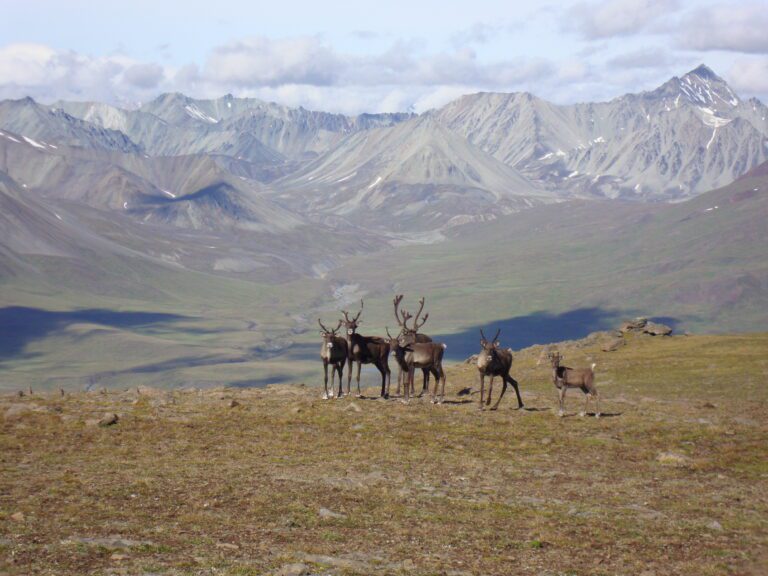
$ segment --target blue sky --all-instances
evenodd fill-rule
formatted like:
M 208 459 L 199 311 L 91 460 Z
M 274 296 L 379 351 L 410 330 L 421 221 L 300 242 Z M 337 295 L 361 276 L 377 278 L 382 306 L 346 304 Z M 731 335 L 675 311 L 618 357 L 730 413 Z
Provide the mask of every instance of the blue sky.
M 462 94 L 480 90 L 511 91 L 526 90 L 556 102 L 606 100 L 627 92 L 649 89 L 704 62 L 726 79 L 742 97 L 756 96 L 766 101 L 768 86 L 768 1 L 724 2 L 720 1 L 640 0 L 576 1 L 549 3 L 474 0 L 470 2 L 410 1 L 304 2 L 289 0 L 266 2 L 133 1 L 116 3 L 86 0 L 3 0 L 0 24 L 0 98 L 31 96 L 48 103 L 58 99 L 97 100 L 130 106 L 167 91 L 180 91 L 196 97 L 216 97 L 226 93 L 259 97 L 293 105 L 343 112 L 421 110 L 440 105 Z

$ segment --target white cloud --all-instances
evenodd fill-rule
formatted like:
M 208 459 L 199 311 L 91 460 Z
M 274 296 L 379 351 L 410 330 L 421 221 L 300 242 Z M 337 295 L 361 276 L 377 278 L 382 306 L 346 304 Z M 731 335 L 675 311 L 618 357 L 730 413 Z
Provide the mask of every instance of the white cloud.
M 679 4 L 678 0 L 610 0 L 593 2 L 581 2 L 571 7 L 567 12 L 563 24 L 566 30 L 575 30 L 588 40 L 634 35 L 648 29 L 650 25 L 662 18 L 675 12 L 678 8 Z
M 721 50 L 750 53 L 768 54 L 768 6 L 764 3 L 719 4 L 694 11 L 684 23 L 680 40 L 683 47 L 698 50 Z
M 737 60 L 727 74 L 728 80 L 737 92 L 743 95 L 754 95 L 764 99 L 768 96 L 768 58 L 762 57 L 750 57 Z

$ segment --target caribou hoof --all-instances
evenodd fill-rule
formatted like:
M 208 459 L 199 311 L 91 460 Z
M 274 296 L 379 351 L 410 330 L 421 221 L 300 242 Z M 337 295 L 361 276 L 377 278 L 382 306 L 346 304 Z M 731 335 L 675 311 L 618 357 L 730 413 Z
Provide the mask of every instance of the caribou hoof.
M 583 411 L 579 413 L 580 418 L 581 417 L 585 417 L 586 416 L 586 412 Z
M 325 400 L 329 399 L 329 397 L 327 393 L 325 393 L 322 395 L 322 399 Z
M 493 407 L 489 409 L 492 411 L 494 411 L 498 410 L 498 406 L 493 406 Z
M 558 412 L 558 417 L 562 417 L 564 416 L 564 412 L 561 410 L 559 411 Z
M 599 412 L 595 414 L 595 418 L 600 418 L 601 414 L 601 412 L 600 414 Z

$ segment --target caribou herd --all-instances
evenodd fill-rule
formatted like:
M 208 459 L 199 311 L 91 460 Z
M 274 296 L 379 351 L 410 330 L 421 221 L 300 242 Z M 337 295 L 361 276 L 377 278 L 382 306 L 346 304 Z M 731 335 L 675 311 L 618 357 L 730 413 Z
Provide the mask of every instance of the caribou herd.
M 423 314 L 425 299 L 419 300 L 419 308 L 415 315 L 400 307 L 404 295 L 394 297 L 394 316 L 400 331 L 393 337 L 386 327 L 387 337 L 365 336 L 357 333 L 365 303 L 360 300 L 360 309 L 353 317 L 345 310 L 334 329 L 328 329 L 318 317 L 322 338 L 321 357 L 324 369 L 324 399 L 334 398 L 334 377 L 338 373 L 338 398 L 344 397 L 343 382 L 344 367 L 348 366 L 346 395 L 350 395 L 353 366 L 356 362 L 357 395 L 360 396 L 360 373 L 363 364 L 373 364 L 381 375 L 380 397 L 386 399 L 390 396 L 391 373 L 388 360 L 392 352 L 399 368 L 396 395 L 400 396 L 402 387 L 402 401 L 408 403 L 415 394 L 415 369 L 421 369 L 423 376 L 423 385 L 419 396 L 429 392 L 430 374 L 434 379 L 434 386 L 431 392 L 431 402 L 438 404 L 444 402 L 446 378 L 442 363 L 446 344 L 434 341 L 420 330 L 429 318 L 429 313 Z M 480 392 L 479 405 L 481 410 L 491 405 L 494 378 L 501 378 L 502 388 L 498 398 L 490 409 L 496 410 L 509 384 L 515 390 L 519 409 L 524 408 L 517 381 L 510 374 L 513 361 L 512 349 L 501 349 L 499 340 L 500 330 L 489 341 L 480 328 L 481 350 L 476 357 L 480 380 Z M 559 393 L 559 415 L 563 417 L 566 390 L 570 388 L 580 389 L 586 395 L 586 403 L 581 415 L 585 416 L 590 397 L 597 402 L 596 416 L 600 417 L 598 392 L 594 385 L 594 363 L 591 368 L 574 369 L 559 365 L 564 357 L 555 352 L 547 354 L 552 368 L 552 380 Z M 329 366 L 331 370 L 331 386 L 327 383 Z M 485 389 L 486 375 L 489 379 L 487 395 Z M 338 333 L 343 327 L 343 335 Z

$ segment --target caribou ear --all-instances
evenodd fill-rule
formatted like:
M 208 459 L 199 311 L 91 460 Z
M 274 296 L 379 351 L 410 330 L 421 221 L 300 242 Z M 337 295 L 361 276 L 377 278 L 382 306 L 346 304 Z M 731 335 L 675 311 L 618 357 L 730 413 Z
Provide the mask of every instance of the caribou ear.
M 499 341 L 495 341 L 494 343 L 494 347 L 498 348 L 500 347 L 500 343 Z

